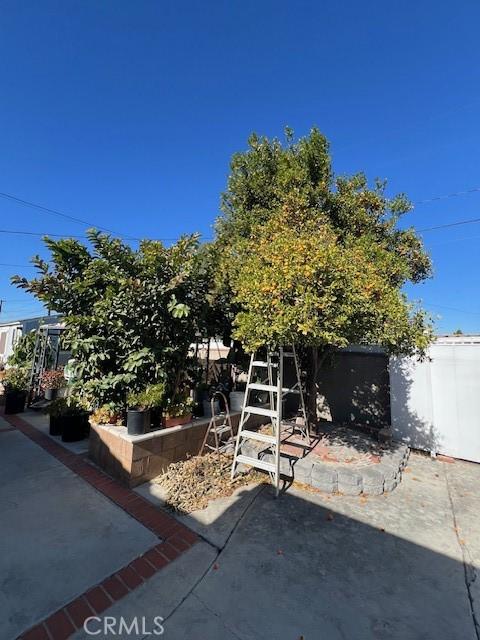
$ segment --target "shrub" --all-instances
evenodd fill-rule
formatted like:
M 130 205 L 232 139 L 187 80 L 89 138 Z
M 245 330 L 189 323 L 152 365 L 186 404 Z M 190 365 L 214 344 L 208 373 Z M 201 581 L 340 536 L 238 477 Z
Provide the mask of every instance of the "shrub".
M 119 426 L 124 423 L 123 413 L 121 409 L 117 407 L 112 403 L 106 404 L 95 410 L 92 414 L 91 418 L 93 423 L 98 424 L 111 424 Z
M 137 392 L 128 393 L 127 402 L 128 406 L 132 408 L 134 407 L 145 410 L 163 406 L 165 393 L 165 384 L 161 382 L 147 386 L 144 390 Z
M 84 414 L 87 410 L 81 399 L 75 396 L 67 396 L 69 397 L 56 399 L 55 401 L 51 402 L 46 411 L 50 415 L 56 417 L 67 415 L 71 416 Z
M 4 386 L 6 391 L 28 391 L 30 378 L 30 373 L 28 369 L 19 367 L 11 367 L 5 371 L 4 377 L 2 383 Z
M 59 389 L 64 387 L 66 383 L 62 370 L 45 370 L 42 375 L 40 382 L 42 389 Z
M 188 396 L 174 398 L 166 407 L 166 413 L 168 417 L 181 417 L 189 415 L 192 413 L 194 405 L 193 399 Z
M 190 346 L 201 335 L 215 335 L 212 323 L 218 323 L 218 311 L 211 313 L 209 295 L 212 284 L 211 265 L 197 236 L 184 237 L 168 248 L 157 241 L 143 240 L 138 249 L 102 233 L 90 229 L 87 233 L 90 243 L 89 247 L 73 239 L 44 240 L 52 256 L 49 262 L 37 257 L 33 259 L 38 275 L 31 279 L 14 276 L 11 282 L 30 292 L 51 309 L 62 314 L 67 325 L 62 344 L 71 351 L 74 360 L 75 392 L 87 399 L 92 407 L 100 407 L 111 402 L 124 407 L 129 392 L 139 391 L 162 379 L 168 386 L 168 394 L 172 396 L 185 386 L 191 361 Z

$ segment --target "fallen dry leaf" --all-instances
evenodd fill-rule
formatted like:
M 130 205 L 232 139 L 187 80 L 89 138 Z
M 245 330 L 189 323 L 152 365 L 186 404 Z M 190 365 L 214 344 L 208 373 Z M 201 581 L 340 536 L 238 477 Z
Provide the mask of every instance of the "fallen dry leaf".
M 183 461 L 171 464 L 163 474 L 155 478 L 153 482 L 160 484 L 167 491 L 166 502 L 167 506 L 179 511 L 186 513 L 206 508 L 210 500 L 231 495 L 237 487 L 255 482 L 266 482 L 266 476 L 254 470 L 238 475 L 231 482 L 230 475 L 232 460 L 225 456 L 218 457 L 215 453 L 210 453 L 203 456 L 195 456 Z

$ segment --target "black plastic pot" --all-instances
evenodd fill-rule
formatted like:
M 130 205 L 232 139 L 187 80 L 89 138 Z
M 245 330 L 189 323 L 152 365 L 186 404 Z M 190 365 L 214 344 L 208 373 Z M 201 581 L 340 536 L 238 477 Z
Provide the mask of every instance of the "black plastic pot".
M 62 434 L 65 420 L 64 416 L 58 416 L 50 415 L 49 420 L 49 434 L 53 436 L 61 436 Z
M 47 388 L 45 391 L 44 396 L 45 400 L 47 400 L 51 401 L 56 399 L 58 393 L 58 389 Z
M 20 391 L 12 390 L 6 392 L 5 397 L 5 405 L 4 414 L 14 414 L 19 413 L 24 411 L 27 397 L 27 391 Z
M 89 430 L 89 414 L 86 412 L 82 413 L 61 415 L 62 435 L 62 441 L 67 442 L 73 442 L 82 440 L 87 437 Z
M 127 431 L 129 435 L 140 435 L 148 432 L 150 425 L 150 410 L 140 410 L 128 409 L 127 414 Z
M 160 407 L 155 407 L 150 410 L 150 429 L 154 430 L 163 428 L 163 409 Z

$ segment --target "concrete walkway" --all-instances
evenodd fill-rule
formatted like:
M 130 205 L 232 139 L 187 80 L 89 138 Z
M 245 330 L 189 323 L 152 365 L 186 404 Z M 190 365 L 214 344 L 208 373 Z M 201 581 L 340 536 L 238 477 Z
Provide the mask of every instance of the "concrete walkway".
M 224 498 L 204 511 L 180 519 L 206 537 L 153 581 L 105 612 L 115 617 L 164 617 L 164 637 L 173 640 L 293 640 L 353 640 L 429 640 L 479 640 L 474 622 L 474 607 L 478 621 L 480 597 L 477 577 L 480 566 L 480 466 L 461 462 L 450 464 L 413 454 L 401 485 L 391 494 L 371 498 L 333 497 L 293 489 L 276 501 L 268 487 L 239 490 L 229 506 Z M 138 490 L 158 503 L 158 487 L 148 485 Z M 77 639 L 90 637 L 84 633 L 77 633 Z
M 123 566 L 158 542 L 157 537 L 95 490 L 57 460 L 17 431 L 7 431 L 8 424 L 0 417 L 0 549 L 0 639 L 11 640 L 28 628 Z
M 165 639 L 187 640 L 345 640 L 478 640 L 480 585 L 477 577 L 480 565 L 480 464 L 435 462 L 421 455 L 411 455 L 402 483 L 393 493 L 371 498 L 326 495 L 293 489 L 275 501 L 269 487 L 240 488 L 233 497 L 213 502 L 208 509 L 179 519 L 200 534 L 200 541 L 92 620 L 89 627 L 95 636 L 79 629 L 73 638 L 151 638 L 161 616 Z M 154 544 L 152 533 L 19 432 L 8 430 L 0 419 L 0 545 L 0 640 L 9 640 Z M 157 485 L 145 485 L 137 491 L 157 505 L 162 499 Z M 122 618 L 134 631 L 118 630 Z

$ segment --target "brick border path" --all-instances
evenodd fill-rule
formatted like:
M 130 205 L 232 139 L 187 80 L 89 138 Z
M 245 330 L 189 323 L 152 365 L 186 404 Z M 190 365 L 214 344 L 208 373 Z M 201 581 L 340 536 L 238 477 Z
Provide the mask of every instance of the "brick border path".
M 135 589 L 195 544 L 199 538 L 193 531 L 131 490 L 125 487 L 86 461 L 82 455 L 73 454 L 44 434 L 33 427 L 17 415 L 6 415 L 2 414 L 2 418 L 27 437 L 108 498 L 160 538 L 159 543 L 110 576 L 55 612 L 47 618 L 21 634 L 18 640 L 65 640 L 82 627 L 86 618 L 100 614 L 116 602 Z

